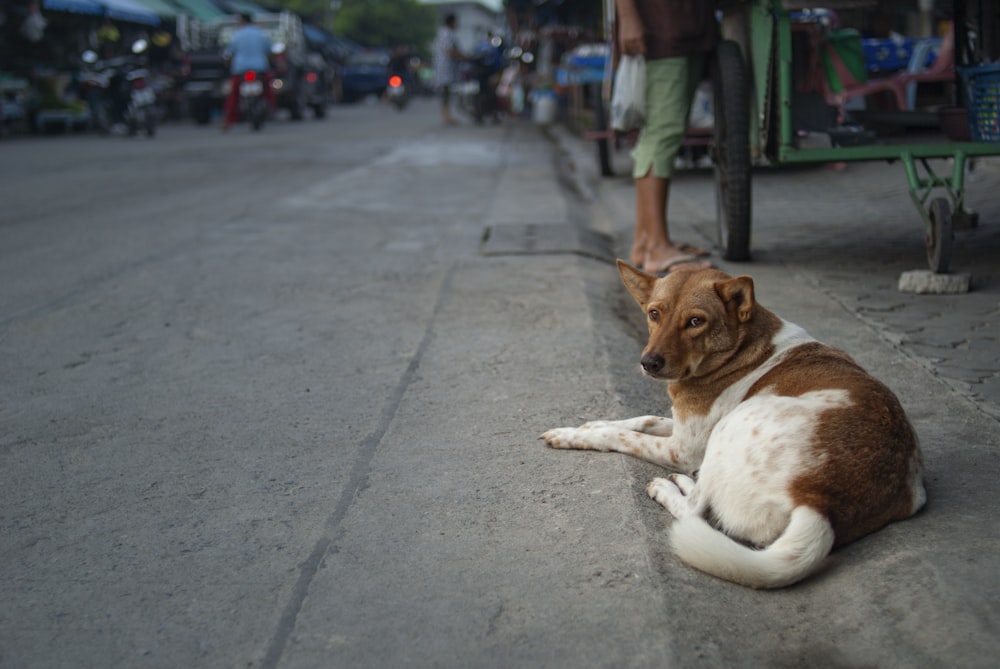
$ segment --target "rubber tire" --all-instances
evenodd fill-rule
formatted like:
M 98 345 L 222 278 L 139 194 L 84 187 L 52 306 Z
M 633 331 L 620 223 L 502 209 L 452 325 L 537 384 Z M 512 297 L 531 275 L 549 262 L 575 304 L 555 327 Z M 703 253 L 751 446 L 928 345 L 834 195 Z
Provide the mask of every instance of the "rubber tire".
M 603 85 L 594 83 L 592 87 L 592 102 L 594 117 L 594 131 L 605 133 L 609 131 L 608 117 L 602 94 Z M 614 177 L 614 169 L 611 158 L 611 149 L 612 143 L 610 138 L 606 137 L 596 140 L 599 169 L 603 177 Z
M 291 121 L 301 121 L 304 117 L 304 111 L 307 105 L 306 97 L 303 82 L 300 80 L 296 82 L 295 92 L 289 108 Z
M 155 136 L 157 123 L 155 109 L 151 107 L 146 112 L 145 123 L 144 127 L 146 136 L 149 138 L 153 138 Z
M 263 125 L 266 113 L 266 105 L 264 101 L 261 97 L 257 97 L 250 101 L 250 105 L 249 114 L 252 125 L 253 131 L 259 131 Z
M 91 91 L 88 100 L 91 113 L 91 123 L 95 130 L 100 134 L 109 134 L 111 126 L 110 115 L 107 106 L 104 101 L 103 96 L 99 91 Z
M 145 111 L 134 107 L 127 113 L 127 133 L 130 138 L 136 136 L 141 125 L 145 123 Z
M 208 125 L 211 121 L 211 103 L 207 100 L 199 100 L 197 99 L 190 102 L 190 113 L 196 124 L 201 125 Z
M 748 72 L 740 47 L 736 42 L 724 40 L 719 43 L 712 60 L 713 101 L 714 107 L 714 132 L 712 153 L 715 170 L 717 209 L 718 243 L 723 258 L 732 261 L 745 261 L 750 259 L 751 216 L 751 169 L 749 135 L 750 123 L 750 84 Z
M 928 263 L 931 271 L 935 273 L 947 273 L 950 264 L 953 236 L 952 214 L 950 204 L 946 198 L 936 198 L 931 201 L 928 211 L 929 225 L 925 238 Z

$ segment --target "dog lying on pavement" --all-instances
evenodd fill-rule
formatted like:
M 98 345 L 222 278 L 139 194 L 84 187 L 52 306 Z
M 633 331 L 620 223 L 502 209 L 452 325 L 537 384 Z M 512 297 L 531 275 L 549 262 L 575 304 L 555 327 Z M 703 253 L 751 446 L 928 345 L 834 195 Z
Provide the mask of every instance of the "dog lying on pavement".
M 671 546 L 683 561 L 709 574 L 759 589 L 787 586 L 815 573 L 831 550 L 916 513 L 925 503 L 921 453 L 913 430 L 895 395 L 843 352 L 815 341 L 802 328 L 781 319 L 755 301 L 752 278 L 730 276 L 714 269 L 673 272 L 662 279 L 617 261 L 624 284 L 648 317 L 649 340 L 640 359 L 643 374 L 666 381 L 673 404 L 673 418 L 646 416 L 620 421 L 594 421 L 575 428 L 550 429 L 540 437 L 551 447 L 622 452 L 682 473 L 652 480 L 647 493 L 676 518 L 671 528 Z

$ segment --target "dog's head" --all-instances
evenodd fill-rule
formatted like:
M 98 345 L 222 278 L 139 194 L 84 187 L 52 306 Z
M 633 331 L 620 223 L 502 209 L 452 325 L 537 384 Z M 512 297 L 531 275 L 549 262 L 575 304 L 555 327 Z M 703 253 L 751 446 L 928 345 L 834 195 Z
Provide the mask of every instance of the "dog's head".
M 618 267 L 626 287 L 646 314 L 650 337 L 641 357 L 641 368 L 646 375 L 659 379 L 675 381 L 704 376 L 718 370 L 736 355 L 755 313 L 753 279 L 745 276 L 734 278 L 723 272 L 711 269 L 672 272 L 663 278 L 641 271 L 618 259 Z

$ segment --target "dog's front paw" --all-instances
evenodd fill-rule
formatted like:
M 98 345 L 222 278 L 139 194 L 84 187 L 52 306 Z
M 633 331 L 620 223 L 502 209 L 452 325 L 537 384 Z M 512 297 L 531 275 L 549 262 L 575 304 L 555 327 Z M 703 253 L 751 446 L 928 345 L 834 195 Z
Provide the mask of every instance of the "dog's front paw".
M 552 448 L 573 448 L 572 443 L 572 437 L 577 428 L 555 428 L 549 430 L 542 434 L 539 438 L 544 441 L 546 445 Z
M 647 485 L 647 492 L 650 497 L 666 509 L 676 518 L 680 518 L 686 515 L 691 511 L 693 499 L 686 494 L 693 490 L 693 481 L 686 476 L 673 475 L 669 478 L 655 478 Z M 688 487 L 687 482 L 691 482 L 692 487 Z
M 556 428 L 547 431 L 539 437 L 550 447 L 562 449 L 576 449 L 605 451 L 609 450 L 599 427 L 601 422 L 591 422 L 575 428 Z

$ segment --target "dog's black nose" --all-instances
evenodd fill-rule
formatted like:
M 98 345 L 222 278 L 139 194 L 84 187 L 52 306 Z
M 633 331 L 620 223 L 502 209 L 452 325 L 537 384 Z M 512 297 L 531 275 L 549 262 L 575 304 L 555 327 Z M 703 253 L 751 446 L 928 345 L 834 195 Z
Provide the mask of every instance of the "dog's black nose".
M 643 370 L 649 374 L 656 374 L 662 370 L 665 364 L 665 360 L 662 355 L 654 353 L 649 353 L 642 356 L 640 363 Z

